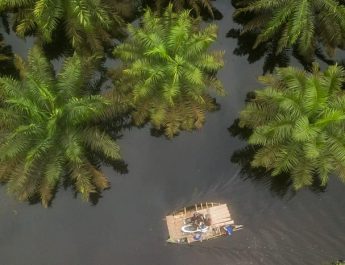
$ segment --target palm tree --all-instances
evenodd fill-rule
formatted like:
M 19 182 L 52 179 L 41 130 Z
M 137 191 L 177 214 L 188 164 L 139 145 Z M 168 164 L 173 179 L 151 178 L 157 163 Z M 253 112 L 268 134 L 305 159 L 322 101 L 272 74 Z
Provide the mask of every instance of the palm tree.
M 63 26 L 66 34 L 74 48 L 87 47 L 94 51 L 102 49 L 102 43 L 110 41 L 111 37 L 109 33 L 115 28 L 119 27 L 123 21 L 114 8 L 111 8 L 101 0 L 94 1 L 88 0 L 2 0 L 0 3 L 0 11 L 7 11 L 15 13 L 15 23 L 16 32 L 22 37 L 28 34 L 38 31 L 45 42 L 51 42 L 54 33 L 59 27 Z
M 92 84 L 90 67 L 76 55 L 65 60 L 64 64 L 59 74 L 55 75 L 52 67 L 43 55 L 39 48 L 35 47 L 29 52 L 28 61 L 21 68 L 21 80 L 16 80 L 10 77 L 0 77 L 0 93 L 2 101 L 0 108 L 0 131 L 1 135 L 0 146 L 0 180 L 7 183 L 8 191 L 20 200 L 27 200 L 39 194 L 43 205 L 47 206 L 52 198 L 53 191 L 62 178 L 71 180 L 84 199 L 88 199 L 89 194 L 105 189 L 109 186 L 107 179 L 90 158 L 93 153 L 98 153 L 110 159 L 115 160 L 120 158 L 118 146 L 110 136 L 97 126 L 97 121 L 102 119 L 109 114 L 109 100 L 99 95 L 91 95 L 89 91 Z
M 329 55 L 333 55 L 336 47 L 345 48 L 345 12 L 345 7 L 342 1 L 338 0 L 261 0 L 248 1 L 250 0 L 238 1 L 234 0 L 234 4 L 238 8 L 234 15 L 236 17 L 245 13 L 249 14 L 253 18 L 243 26 L 242 32 L 253 31 L 260 32 L 253 47 L 255 48 L 262 43 L 278 38 L 277 44 L 276 53 L 280 53 L 286 48 L 296 45 L 300 54 L 306 57 L 311 57 L 317 47 L 319 42 L 323 45 Z
M 345 80 L 345 72 L 343 68 L 335 65 L 330 67 L 323 73 L 318 70 L 318 66 L 314 64 L 312 74 L 293 68 L 277 68 L 275 75 L 268 75 L 260 78 L 261 83 L 267 86 L 264 90 L 255 90 L 255 98 L 251 100 L 241 112 L 239 126 L 254 129 L 248 141 L 252 145 L 259 147 L 251 163 L 252 167 L 263 167 L 270 170 L 272 176 L 286 173 L 290 174 L 295 189 L 311 185 L 316 178 L 320 179 L 322 186 L 326 184 L 331 173 L 338 175 L 340 179 L 345 181 L 345 93 L 342 89 L 342 85 Z
M 214 15 L 213 10 L 214 8 L 211 2 L 211 0 L 160 0 L 154 1 L 154 5 L 151 1 L 147 1 L 143 0 L 144 4 L 147 2 L 147 3 L 151 8 L 155 8 L 160 11 L 164 10 L 170 4 L 174 5 L 173 6 L 173 10 L 177 12 L 181 12 L 185 9 L 190 9 L 198 16 L 200 16 L 202 11 L 206 11 L 213 19 Z
M 165 129 L 165 134 L 170 138 L 181 130 L 190 130 L 201 127 L 205 118 L 205 112 L 214 109 L 216 105 L 207 91 L 210 87 L 221 94 L 224 92 L 222 85 L 216 78 L 216 73 L 223 65 L 223 52 L 219 51 L 206 52 L 217 36 L 217 29 L 216 25 L 210 25 L 201 31 L 198 20 L 191 19 L 188 10 L 178 14 L 172 11 L 172 7 L 170 4 L 162 16 L 156 16 L 149 10 L 143 15 L 142 27 L 137 28 L 129 24 L 130 39 L 116 48 L 113 53 L 123 61 L 123 71 L 120 79 L 116 84 L 120 89 L 130 94 L 135 110 L 133 115 L 134 121 L 137 125 L 144 124 L 148 118 L 156 129 Z

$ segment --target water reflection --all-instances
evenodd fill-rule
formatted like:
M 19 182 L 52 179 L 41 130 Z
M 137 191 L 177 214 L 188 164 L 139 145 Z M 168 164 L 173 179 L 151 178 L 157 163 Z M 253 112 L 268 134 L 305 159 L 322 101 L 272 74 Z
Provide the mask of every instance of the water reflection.
M 296 193 L 293 187 L 293 182 L 288 174 L 280 174 L 276 176 L 272 177 L 270 171 L 262 167 L 255 168 L 251 166 L 251 162 L 253 159 L 255 154 L 260 147 L 261 146 L 248 145 L 243 148 L 239 150 L 235 150 L 231 157 L 231 162 L 238 164 L 241 166 L 240 172 L 241 176 L 244 180 L 251 180 L 262 184 L 268 187 L 273 194 L 281 198 L 292 198 Z M 235 137 L 239 137 L 240 139 L 247 140 L 252 133 L 251 129 L 239 127 L 239 119 L 236 119 L 232 125 L 228 129 L 231 135 Z M 307 188 L 315 193 L 324 192 L 328 186 L 321 186 L 321 181 L 316 177 L 312 185 Z

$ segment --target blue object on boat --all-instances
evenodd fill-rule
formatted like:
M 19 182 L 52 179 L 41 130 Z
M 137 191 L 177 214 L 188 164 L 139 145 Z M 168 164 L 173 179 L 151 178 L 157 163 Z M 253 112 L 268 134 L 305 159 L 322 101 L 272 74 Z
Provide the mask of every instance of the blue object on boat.
M 195 233 L 194 237 L 194 241 L 195 240 L 201 241 L 202 239 L 202 234 L 200 233 Z
M 233 230 L 232 226 L 227 226 L 223 228 L 226 230 L 226 231 L 228 235 L 232 235 L 233 231 Z

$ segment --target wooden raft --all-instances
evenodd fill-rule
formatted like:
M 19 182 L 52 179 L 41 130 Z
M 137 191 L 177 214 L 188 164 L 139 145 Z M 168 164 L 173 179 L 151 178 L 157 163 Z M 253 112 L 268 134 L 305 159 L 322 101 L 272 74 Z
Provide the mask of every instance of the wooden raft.
M 170 238 L 169 238 L 168 242 L 177 243 L 190 243 L 195 241 L 193 234 L 181 232 L 181 228 L 185 223 L 185 219 L 192 217 L 195 212 L 197 212 L 205 215 L 208 214 L 211 219 L 211 224 L 207 232 L 202 234 L 202 240 L 206 240 L 227 234 L 223 227 L 228 225 L 235 224 L 231 217 L 227 204 L 213 203 L 204 203 L 202 204 L 197 204 L 193 206 L 184 208 L 179 211 L 175 212 L 170 215 L 166 216 L 166 220 Z

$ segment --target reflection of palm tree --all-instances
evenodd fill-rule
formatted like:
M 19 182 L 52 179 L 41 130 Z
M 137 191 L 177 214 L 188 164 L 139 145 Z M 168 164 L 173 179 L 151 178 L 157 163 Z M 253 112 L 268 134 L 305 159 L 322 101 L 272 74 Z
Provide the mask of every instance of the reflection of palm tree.
M 275 75 L 262 76 L 260 80 L 267 88 L 255 91 L 255 98 L 250 100 L 240 115 L 240 126 L 246 126 L 254 131 L 247 141 L 252 145 L 260 146 L 251 163 L 255 167 L 263 167 L 271 171 L 272 177 L 285 173 L 290 175 L 295 189 L 310 185 L 318 178 L 324 186 L 327 182 L 330 174 L 334 173 L 341 179 L 345 180 L 345 136 L 344 132 L 345 122 L 345 94 L 341 87 L 345 77 L 345 72 L 343 68 L 336 66 L 331 66 L 323 73 L 314 65 L 312 74 L 292 68 L 277 68 Z
M 148 10 L 143 17 L 142 27 L 138 28 L 130 25 L 129 29 L 131 36 L 125 43 L 118 46 L 114 51 L 115 55 L 121 58 L 124 63 L 124 69 L 118 86 L 123 92 L 131 95 L 132 103 L 135 109 L 133 113 L 133 120 L 138 125 L 144 124 L 149 120 L 155 129 L 162 130 L 170 138 L 182 130 L 190 130 L 199 128 L 203 125 L 207 111 L 213 110 L 217 107 L 208 91 L 212 90 L 221 94 L 224 93 L 222 84 L 216 77 L 216 73 L 223 65 L 223 51 L 208 51 L 217 36 L 217 25 L 209 25 L 201 31 L 200 27 L 200 21 L 190 17 L 188 11 L 173 13 L 171 4 L 165 11 L 163 16 L 157 16 L 152 12 Z
M 345 48 L 345 23 L 344 19 L 345 13 L 345 7 L 337 0 L 290 0 L 286 1 L 276 0 L 240 0 L 238 1 L 234 0 L 233 3 L 237 9 L 234 15 L 235 17 L 242 14 L 248 13 L 252 17 L 248 22 L 244 24 L 243 31 L 253 31 L 259 33 L 253 46 L 254 48 L 261 43 L 263 43 L 273 38 L 277 39 L 276 53 L 280 53 L 286 48 L 296 46 L 299 54 L 307 58 L 312 57 L 319 42 L 323 46 L 329 55 L 333 55 L 336 47 Z
M 27 200 L 38 195 L 45 206 L 51 201 L 53 193 L 59 182 L 65 178 L 72 181 L 77 191 L 86 199 L 93 193 L 104 189 L 109 186 L 107 179 L 99 169 L 95 160 L 95 155 L 100 154 L 111 160 L 116 160 L 120 158 L 118 146 L 111 136 L 98 126 L 99 122 L 106 118 L 112 117 L 113 110 L 110 106 L 110 101 L 99 95 L 90 94 L 93 83 L 89 81 L 91 77 L 91 67 L 85 67 L 89 65 L 76 56 L 70 58 L 66 60 L 59 74 L 55 75 L 51 65 L 42 55 L 41 51 L 36 47 L 30 51 L 27 64 L 21 61 L 21 81 L 6 77 L 0 78 L 3 102 L 0 109 L 2 138 L 0 144 L 0 180 L 6 182 L 10 193 L 22 200 Z

